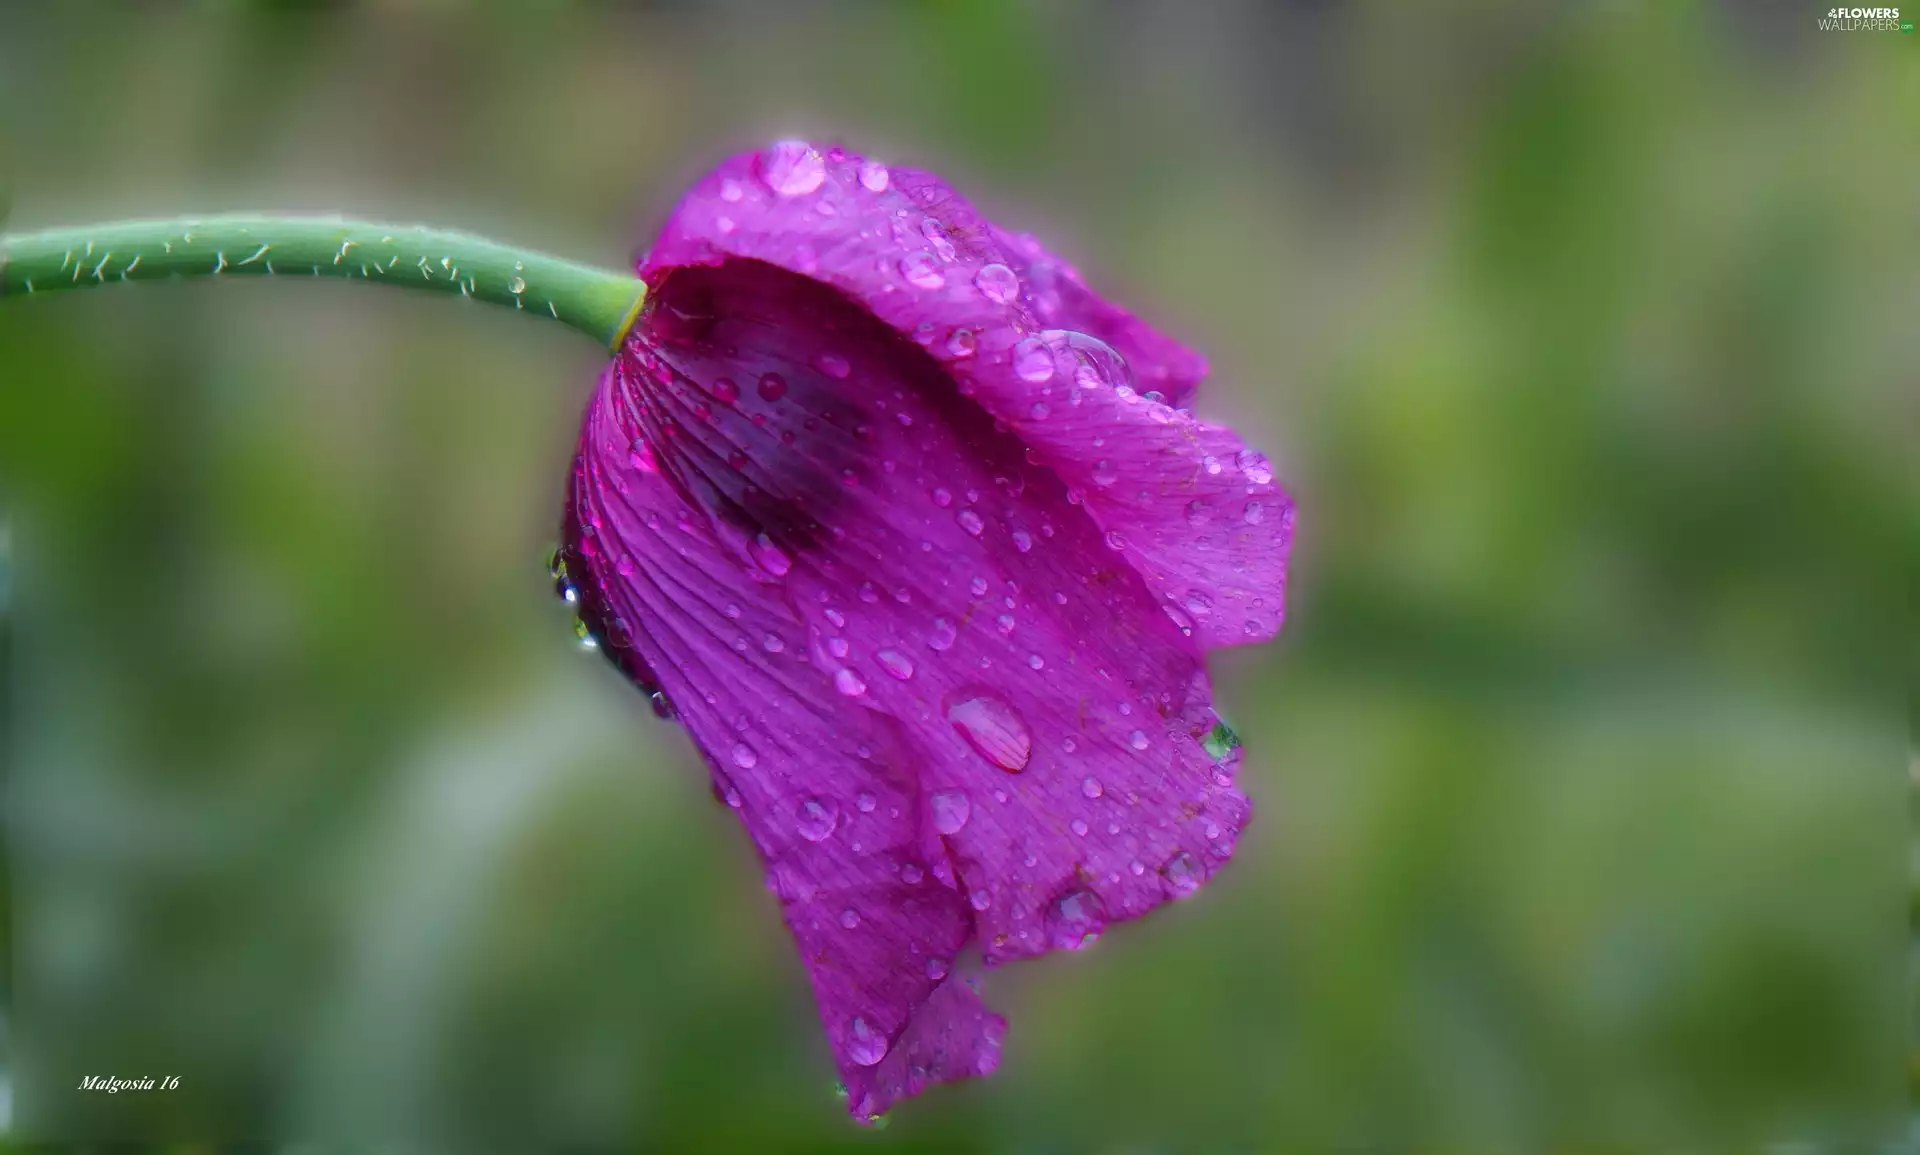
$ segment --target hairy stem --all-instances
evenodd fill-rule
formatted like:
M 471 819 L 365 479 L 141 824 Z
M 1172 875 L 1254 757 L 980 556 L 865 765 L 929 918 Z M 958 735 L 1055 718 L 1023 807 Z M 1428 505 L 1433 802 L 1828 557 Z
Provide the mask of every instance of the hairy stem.
M 175 277 L 268 275 L 342 278 L 457 294 L 557 320 L 595 338 L 610 350 L 620 344 L 638 312 L 647 286 L 627 272 L 592 267 L 456 231 L 327 217 L 226 215 L 107 223 L 0 236 L 0 298 L 33 295 L 88 286 Z

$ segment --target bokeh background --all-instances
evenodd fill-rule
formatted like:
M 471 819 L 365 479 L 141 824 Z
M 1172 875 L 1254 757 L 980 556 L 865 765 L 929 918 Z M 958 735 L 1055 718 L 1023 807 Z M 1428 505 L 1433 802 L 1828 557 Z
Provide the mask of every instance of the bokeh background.
M 1303 508 L 1289 624 L 1279 644 L 1215 656 L 1224 709 L 1244 732 L 1258 817 L 1233 866 L 1200 898 L 1108 935 L 1094 952 L 996 971 L 987 995 L 1013 1022 L 999 1076 L 921 1096 L 871 1132 L 847 1122 L 804 983 L 742 833 L 711 797 L 684 737 L 576 644 L 543 565 L 596 352 L 571 332 L 462 303 L 335 284 L 195 282 L 0 305 L 0 600 L 5 604 L 9 951 L 0 1115 L 14 1144 L 53 1138 L 377 1139 L 452 1150 L 600 1142 L 674 1149 L 1865 1151 L 1899 1147 L 1909 1088 L 1914 698 L 1915 422 L 1920 36 L 1819 33 L 1822 3 L 1337 3 L 466 4 L 14 4 L 0 7 L 0 156 L 16 226 L 256 206 L 431 219 L 610 264 L 626 258 L 690 177 L 728 151 L 802 131 L 945 172 L 997 218 L 1029 227 L 1214 362 L 1200 408 L 1267 445 Z M 82 1074 L 180 1074 L 179 1091 L 112 1097 L 73 1091 Z

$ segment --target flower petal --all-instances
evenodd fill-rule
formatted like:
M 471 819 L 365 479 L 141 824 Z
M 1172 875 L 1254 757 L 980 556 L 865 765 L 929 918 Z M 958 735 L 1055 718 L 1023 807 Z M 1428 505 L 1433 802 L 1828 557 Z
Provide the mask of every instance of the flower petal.
M 646 448 L 617 362 L 603 379 L 587 414 L 569 503 L 565 576 L 578 585 L 583 618 L 617 666 L 645 687 L 659 686 L 711 767 L 715 793 L 737 811 L 757 846 L 807 969 L 850 1101 L 864 1117 L 931 1082 L 987 1073 L 997 1065 L 1003 1024 L 960 979 L 928 970 L 927 959 L 951 960 L 972 933 L 971 913 L 956 891 L 931 883 L 918 817 L 926 803 L 913 769 L 915 756 L 883 714 L 848 706 L 808 660 L 807 629 L 762 571 L 745 569 L 702 511 L 687 504 Z
M 897 167 L 875 181 L 873 162 L 838 150 L 785 141 L 772 149 L 731 159 L 689 191 L 640 263 L 640 275 L 657 288 L 682 269 L 740 258 L 763 261 L 835 287 L 943 364 L 960 389 L 1011 429 L 1077 494 L 1104 531 L 1116 536 L 1132 565 L 1205 646 L 1262 641 L 1277 632 L 1284 612 L 1285 570 L 1294 521 L 1293 502 L 1274 482 L 1272 465 L 1232 433 L 1138 392 L 1157 388 L 1178 403 L 1205 363 L 1084 287 L 1075 274 L 1028 240 L 996 228 L 935 176 Z M 790 178 L 797 162 L 808 179 Z

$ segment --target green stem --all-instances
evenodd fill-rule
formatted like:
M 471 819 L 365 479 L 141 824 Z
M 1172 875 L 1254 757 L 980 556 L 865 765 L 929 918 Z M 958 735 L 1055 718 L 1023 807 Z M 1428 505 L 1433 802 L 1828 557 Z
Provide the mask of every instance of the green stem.
M 647 286 L 627 272 L 596 268 L 455 231 L 326 217 L 227 215 L 108 223 L 0 236 L 0 297 L 32 295 L 101 284 L 177 277 L 265 275 L 342 278 L 454 293 L 558 320 L 616 350 L 636 317 Z

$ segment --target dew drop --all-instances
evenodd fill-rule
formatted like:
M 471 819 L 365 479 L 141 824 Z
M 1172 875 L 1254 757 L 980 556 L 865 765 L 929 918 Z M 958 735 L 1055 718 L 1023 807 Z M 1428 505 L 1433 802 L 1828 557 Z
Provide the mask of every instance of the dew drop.
M 1040 655 L 1036 653 L 1028 655 L 1028 665 L 1035 670 L 1039 670 L 1043 668 L 1045 664 L 1044 658 Z
M 945 835 L 955 834 L 967 824 L 971 814 L 971 802 L 965 793 L 956 790 L 936 792 L 931 796 L 929 801 L 935 827 L 938 832 Z
M 947 718 L 975 750 L 996 766 L 1010 773 L 1018 773 L 1028 765 L 1031 753 L 1031 734 L 1024 718 L 1015 707 L 996 694 L 979 688 L 968 688 L 956 692 L 949 698 L 946 709 Z
M 1092 799 L 1100 798 L 1104 793 L 1103 785 L 1095 778 L 1090 776 L 1083 779 L 1082 786 L 1082 791 L 1085 797 Z
M 871 1028 L 863 1018 L 856 1016 L 850 1021 L 847 1039 L 847 1057 L 858 1066 L 869 1067 L 876 1065 L 885 1058 L 890 1048 L 886 1037 Z
M 756 563 L 771 575 L 778 577 L 786 575 L 791 570 L 791 559 L 764 533 L 760 533 L 752 541 L 750 551 Z
M 1185 897 L 1199 888 L 1204 880 L 1204 871 L 1187 852 L 1181 851 L 1168 860 L 1161 870 L 1166 887 L 1174 897 Z
M 781 653 L 785 647 L 784 640 L 775 634 L 769 633 L 763 637 L 762 644 L 764 650 L 769 653 Z
M 797 809 L 798 820 L 796 826 L 797 832 L 808 841 L 819 842 L 832 835 L 838 820 L 838 807 L 830 800 L 824 800 L 818 797 L 809 797 L 801 802 Z
M 977 597 L 986 595 L 988 584 L 984 578 L 979 576 L 976 576 L 970 580 L 969 588 L 973 595 Z
M 757 765 L 758 759 L 756 752 L 745 743 L 737 743 L 732 747 L 731 758 L 734 764 L 743 769 L 750 769 Z
M 925 878 L 925 873 L 922 867 L 913 862 L 902 863 L 899 873 L 902 881 L 908 885 L 917 885 Z
M 957 630 L 946 618 L 935 618 L 927 643 L 930 649 L 943 652 L 951 648 L 957 639 Z
M 715 380 L 712 385 L 713 397 L 724 404 L 731 404 L 739 399 L 739 388 L 731 379 L 722 377 Z
M 979 292 L 989 300 L 999 304 L 1008 303 L 1018 295 L 1020 286 L 1018 276 L 1007 266 L 998 262 L 984 266 L 975 276 L 974 283 Z
M 1104 911 L 1097 896 L 1087 890 L 1074 890 L 1063 895 L 1049 906 L 1045 919 L 1046 929 L 1050 944 L 1054 949 L 1077 950 L 1092 944 L 1098 937 L 1103 925 Z
M 1243 450 L 1236 456 L 1235 463 L 1246 475 L 1248 480 L 1256 484 L 1266 484 L 1271 482 L 1273 475 L 1270 462 L 1264 455 L 1251 449 Z
M 814 366 L 823 373 L 836 379 L 844 379 L 849 376 L 851 367 L 849 362 L 844 357 L 829 351 L 825 351 L 818 354 L 813 361 Z
M 1044 420 L 1050 415 L 1051 411 L 1050 407 L 1044 402 L 1035 402 L 1030 408 L 1029 412 L 1030 416 L 1033 420 Z
M 1103 488 L 1113 486 L 1119 479 L 1119 475 L 1114 469 L 1110 461 L 1103 460 L 1096 463 L 1091 476 L 1095 485 Z
M 825 166 L 819 153 L 803 141 L 785 140 L 774 143 L 760 158 L 760 174 L 764 182 L 776 193 L 783 196 L 797 196 L 809 194 L 819 188 L 826 176 Z
M 877 661 L 886 672 L 895 678 L 903 681 L 911 679 L 915 672 L 914 664 L 908 656 L 896 650 L 886 649 L 878 652 L 875 656 Z
M 1258 524 L 1264 521 L 1265 513 L 1264 508 L 1259 501 L 1250 501 L 1246 504 L 1243 514 L 1244 521 L 1248 524 Z
M 944 287 L 945 279 L 939 268 L 937 259 L 930 253 L 922 250 L 901 258 L 898 264 L 901 276 L 916 287 L 932 290 Z
M 1190 526 L 1199 527 L 1204 525 L 1211 519 L 1211 512 L 1205 503 L 1196 499 L 1188 504 L 1186 508 L 1186 520 Z
M 951 506 L 953 499 L 951 492 L 943 487 L 937 487 L 932 492 L 932 498 L 935 504 L 943 509 Z
M 1131 747 L 1136 750 L 1143 750 L 1147 749 L 1149 742 L 1145 732 L 1136 730 L 1131 733 L 1128 740 Z
M 523 277 L 516 275 L 509 279 L 507 287 L 513 295 L 518 296 L 526 291 L 527 284 Z
M 837 691 L 846 697 L 860 697 L 867 692 L 867 685 L 853 670 L 843 667 L 834 673 L 833 682 Z
M 949 964 L 944 958 L 932 957 L 927 960 L 925 967 L 925 972 L 929 980 L 938 982 L 944 979 L 949 972 Z
M 860 923 L 861 919 L 857 911 L 851 908 L 845 908 L 840 915 L 840 924 L 847 929 L 855 929 Z
M 861 185 L 869 191 L 876 193 L 883 192 L 889 187 L 890 175 L 888 167 L 879 161 L 868 159 L 861 164 L 858 171 Z
M 825 647 L 830 655 L 836 658 L 845 658 L 850 648 L 849 643 L 841 636 L 832 636 L 826 640 Z
M 1127 542 L 1123 535 L 1116 531 L 1108 531 L 1105 535 L 1105 543 L 1111 550 L 1120 551 L 1125 549 Z
M 1014 349 L 1012 362 L 1015 372 L 1022 380 L 1036 384 L 1048 381 L 1054 374 L 1054 363 L 1052 353 L 1043 342 L 1035 338 L 1029 338 L 1019 343 Z
M 1203 592 L 1196 590 L 1189 592 L 1183 601 L 1188 611 L 1197 617 L 1205 616 L 1211 613 L 1213 606 L 1211 598 Z
M 963 529 L 971 535 L 978 537 L 983 533 L 984 523 L 980 516 L 971 509 L 966 509 L 957 515 L 957 520 Z
M 779 373 L 767 373 L 760 377 L 757 384 L 757 392 L 762 399 L 769 402 L 777 401 L 787 393 L 787 382 Z
M 947 349 L 951 357 L 962 359 L 973 356 L 977 348 L 977 338 L 971 329 L 960 328 L 954 330 L 947 341 Z
M 1085 837 L 1089 830 L 1088 824 L 1082 819 L 1076 818 L 1070 823 L 1070 827 L 1075 835 Z

